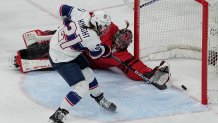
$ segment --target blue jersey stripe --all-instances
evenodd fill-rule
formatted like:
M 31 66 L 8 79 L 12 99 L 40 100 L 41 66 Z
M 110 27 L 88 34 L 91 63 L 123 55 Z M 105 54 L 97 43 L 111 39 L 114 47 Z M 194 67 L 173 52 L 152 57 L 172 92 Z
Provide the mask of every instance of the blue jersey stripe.
M 67 41 L 71 41 L 75 39 L 76 39 L 77 36 L 76 33 L 74 33 L 70 35 L 66 35 L 66 39 Z
M 73 50 L 82 51 L 86 49 L 87 48 L 83 47 L 84 46 L 80 43 L 77 43 L 71 46 L 71 47 Z

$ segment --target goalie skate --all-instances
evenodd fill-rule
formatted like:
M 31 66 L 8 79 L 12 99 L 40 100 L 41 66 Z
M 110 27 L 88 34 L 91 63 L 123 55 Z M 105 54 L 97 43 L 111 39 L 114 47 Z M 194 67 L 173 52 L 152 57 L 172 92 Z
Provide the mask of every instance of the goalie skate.
M 8 61 L 10 67 L 13 67 L 18 68 L 19 66 L 16 59 L 16 56 L 13 56 L 9 58 Z

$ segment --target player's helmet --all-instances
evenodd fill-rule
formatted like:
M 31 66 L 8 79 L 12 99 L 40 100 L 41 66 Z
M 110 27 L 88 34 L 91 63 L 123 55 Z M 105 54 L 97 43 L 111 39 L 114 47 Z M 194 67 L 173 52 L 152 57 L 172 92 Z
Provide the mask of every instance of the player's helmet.
M 113 42 L 114 44 L 113 49 L 115 48 L 116 51 L 121 51 L 127 49 L 130 44 L 132 41 L 133 35 L 131 31 L 132 30 L 130 30 L 126 28 L 124 29 L 120 29 L 122 30 L 117 31 L 113 37 Z
M 111 18 L 109 14 L 104 11 L 97 10 L 99 11 L 94 11 L 92 15 L 91 16 L 91 17 L 90 21 L 93 26 L 94 24 L 95 29 L 99 35 L 101 34 L 107 30 L 111 23 Z

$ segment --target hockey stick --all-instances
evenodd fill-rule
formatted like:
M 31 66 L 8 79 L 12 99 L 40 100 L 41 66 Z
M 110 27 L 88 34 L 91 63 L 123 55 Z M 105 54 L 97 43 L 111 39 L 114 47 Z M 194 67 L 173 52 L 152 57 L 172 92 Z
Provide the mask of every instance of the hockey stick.
M 146 6 L 150 5 L 160 0 L 147 0 L 144 4 L 140 5 L 140 8 L 142 8 Z M 134 2 L 130 2 L 129 0 L 123 0 L 124 4 L 130 8 L 134 10 Z
M 152 0 L 150 1 L 145 3 L 141 5 L 140 4 L 140 8 L 142 8 L 146 6 L 150 5 L 160 0 Z
M 152 84 L 153 85 L 160 90 L 164 90 L 168 88 L 167 87 L 166 83 L 162 85 L 157 84 L 159 83 L 154 83 L 154 82 L 150 80 L 145 76 L 141 73 L 134 69 L 124 62 L 122 61 L 118 58 L 113 55 L 111 57 L 116 60 L 124 66 L 126 67 L 131 71 L 140 77 L 144 80 L 145 84 Z M 160 63 L 160 66 L 164 64 L 164 61 Z

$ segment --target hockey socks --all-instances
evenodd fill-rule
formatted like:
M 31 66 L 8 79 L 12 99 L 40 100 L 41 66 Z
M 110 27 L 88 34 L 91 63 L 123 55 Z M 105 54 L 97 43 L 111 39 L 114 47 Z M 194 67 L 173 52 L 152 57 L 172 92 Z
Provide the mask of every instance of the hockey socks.
M 61 105 L 60 108 L 65 109 L 69 111 L 70 110 L 72 106 L 76 105 L 81 99 L 81 97 L 76 93 L 72 91 L 70 91 L 66 96 Z

